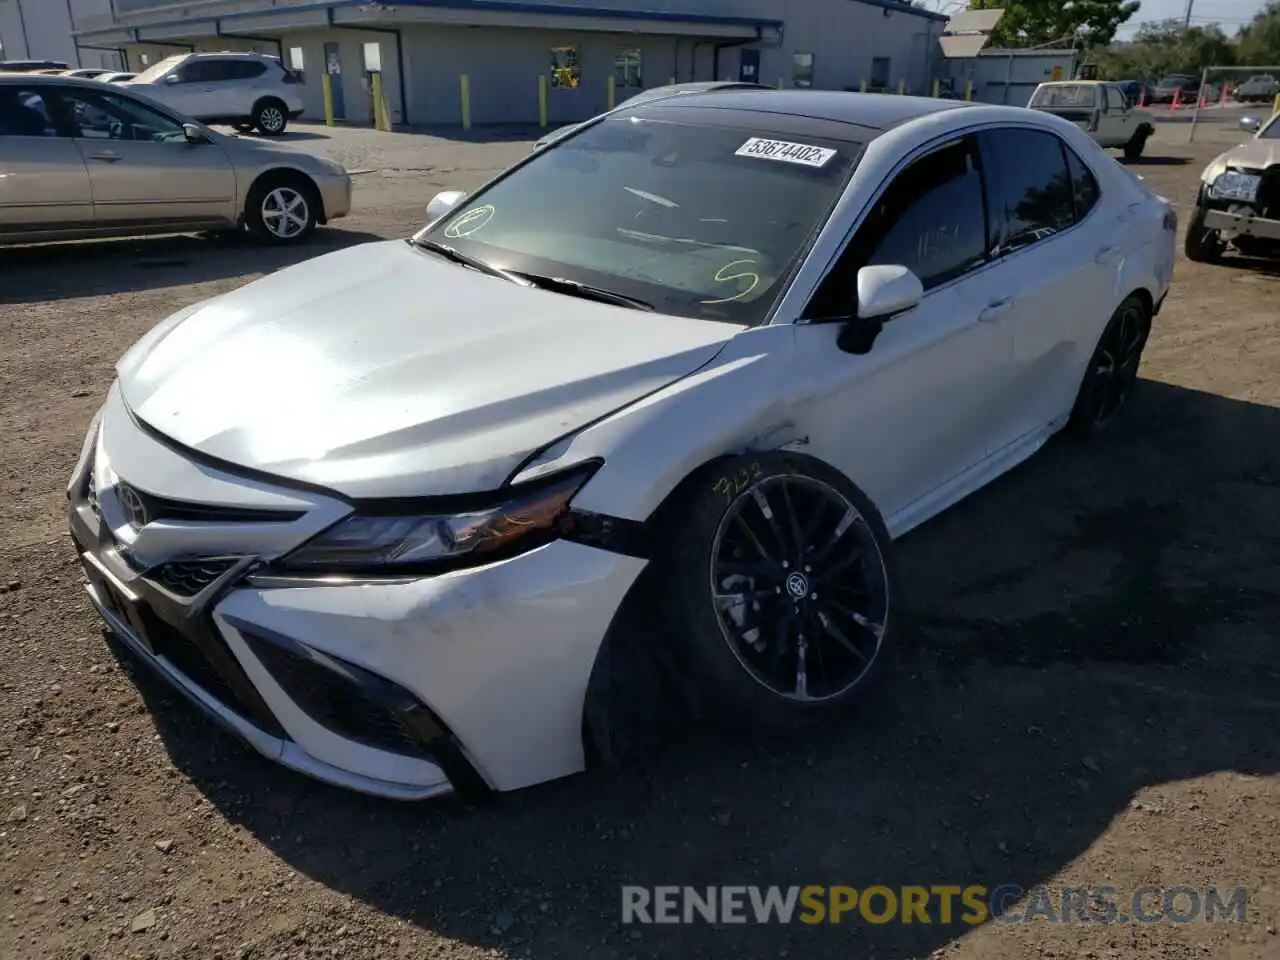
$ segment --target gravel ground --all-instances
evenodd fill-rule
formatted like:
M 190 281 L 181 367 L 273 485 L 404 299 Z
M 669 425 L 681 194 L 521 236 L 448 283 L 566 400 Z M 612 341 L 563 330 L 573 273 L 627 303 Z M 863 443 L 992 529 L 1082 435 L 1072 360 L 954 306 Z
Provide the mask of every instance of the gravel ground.
M 529 148 L 516 134 L 487 143 L 299 127 L 289 140 L 361 168 L 355 213 L 298 255 L 183 237 L 0 253 L 0 958 L 32 958 L 642 958 L 1089 957 L 1093 958 L 1280 957 L 1280 759 L 1275 748 L 1280 692 L 1276 637 L 1280 567 L 1280 266 L 1179 264 L 1173 292 L 1151 338 L 1139 392 L 1112 433 L 1091 447 L 1058 440 L 1030 463 L 901 542 L 908 609 L 894 668 L 858 722 L 783 748 L 692 736 L 641 771 L 570 778 L 469 809 L 452 802 L 405 806 L 338 792 L 273 767 L 214 729 L 115 649 L 92 615 L 63 525 L 64 485 L 88 419 L 109 384 L 114 360 L 146 328 L 181 307 L 328 248 L 411 232 L 436 189 L 475 186 Z M 1133 924 L 932 924 L 623 927 L 618 911 L 621 884 L 1112 885 L 1124 896 L 1146 883 L 1247 888 L 1245 923 Z M 1211 124 L 1193 146 L 1177 123 L 1164 125 L 1139 171 L 1169 198 L 1186 203 L 1201 165 L 1234 134 Z

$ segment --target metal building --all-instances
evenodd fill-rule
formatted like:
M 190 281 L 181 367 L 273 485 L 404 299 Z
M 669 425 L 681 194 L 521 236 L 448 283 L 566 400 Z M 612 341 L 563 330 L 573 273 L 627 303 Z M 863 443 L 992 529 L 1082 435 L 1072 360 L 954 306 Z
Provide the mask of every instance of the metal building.
M 733 78 L 786 86 L 927 92 L 939 63 L 938 42 L 946 17 L 896 0 L 387 0 L 72 0 L 74 41 L 83 50 L 121 50 L 132 70 L 141 70 L 166 55 L 187 50 L 256 50 L 276 55 L 303 75 L 309 117 L 322 117 L 321 73 L 330 73 L 337 118 L 364 124 L 373 117 L 369 70 L 380 70 L 392 122 L 407 124 L 458 124 L 465 90 L 473 124 L 539 122 L 544 111 L 550 124 L 586 119 L 641 89 L 678 81 Z M 24 0 L 28 6 L 54 7 L 52 0 Z

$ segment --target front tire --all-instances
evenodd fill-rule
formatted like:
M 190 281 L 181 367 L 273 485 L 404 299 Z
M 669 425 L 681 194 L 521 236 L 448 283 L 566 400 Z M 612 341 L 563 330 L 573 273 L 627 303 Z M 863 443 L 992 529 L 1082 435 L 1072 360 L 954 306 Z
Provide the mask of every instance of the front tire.
M 874 504 L 853 483 L 820 461 L 799 455 L 765 452 L 722 461 L 695 479 L 681 507 L 672 516 L 661 580 L 670 636 L 685 648 L 690 673 L 707 713 L 728 726 L 765 732 L 786 731 L 855 705 L 875 677 L 890 640 L 897 590 L 890 537 Z
M 1126 161 L 1135 161 L 1141 158 L 1148 138 L 1149 134 L 1146 130 L 1140 129 L 1134 133 L 1130 140 L 1123 146 L 1123 154 Z
M 254 184 L 246 201 L 245 221 L 251 234 L 257 239 L 277 245 L 295 244 L 306 240 L 314 230 L 318 220 L 319 197 L 314 185 L 299 175 L 267 175 Z
M 1220 238 L 1218 232 L 1204 226 L 1206 210 L 1202 205 L 1197 204 L 1189 221 L 1184 241 L 1184 252 L 1187 258 L 1194 262 L 1210 263 L 1219 261 L 1226 249 L 1226 245 Z
M 288 110 L 284 103 L 276 99 L 266 99 L 255 105 L 253 117 L 253 125 L 265 136 L 273 137 L 282 135 L 286 130 L 288 123 Z
M 1099 433 L 1111 424 L 1136 384 L 1142 353 L 1150 333 L 1151 317 L 1145 302 L 1136 295 L 1131 295 L 1121 303 L 1106 326 L 1092 356 L 1070 416 L 1069 427 L 1077 436 L 1090 437 Z

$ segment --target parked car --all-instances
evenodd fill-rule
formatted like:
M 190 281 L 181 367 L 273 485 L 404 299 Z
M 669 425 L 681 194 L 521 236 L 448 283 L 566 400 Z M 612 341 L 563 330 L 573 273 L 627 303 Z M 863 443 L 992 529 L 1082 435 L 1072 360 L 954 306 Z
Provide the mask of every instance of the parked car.
M 62 75 L 87 79 L 93 79 L 98 78 L 110 72 L 104 68 L 81 68 L 63 71 Z
M 1255 75 L 1240 84 L 1235 91 L 1235 98 L 1241 103 L 1260 102 L 1271 103 L 1280 92 L 1280 83 L 1275 77 L 1268 75 Z
M 650 88 L 636 93 L 615 108 L 630 107 L 650 101 L 669 97 L 720 89 L 770 89 L 756 83 L 737 81 L 693 81 Z M 591 120 L 580 123 L 566 125 L 546 134 L 535 143 L 535 149 L 539 149 L 567 135 Z
M 0 62 L 0 72 L 32 72 L 44 70 L 65 70 L 70 67 L 66 62 L 51 60 L 9 60 Z
M 255 53 L 223 53 L 183 53 L 164 59 L 123 84 L 166 104 L 177 111 L 207 124 L 224 123 L 244 133 L 256 129 L 264 135 L 277 136 L 285 132 L 288 122 L 301 116 L 303 109 L 297 76 L 281 64 L 278 58 Z
M 1135 106 L 1144 106 L 1152 101 L 1152 87 L 1144 81 L 1129 80 L 1125 81 L 1116 81 L 1116 85 L 1120 88 L 1128 102 Z
M 1251 257 L 1280 258 L 1280 113 L 1263 123 L 1253 117 L 1241 120 L 1242 128 L 1256 132 L 1253 138 L 1221 154 L 1208 164 L 1202 173 L 1200 185 L 1184 242 L 1184 251 L 1189 260 L 1215 263 L 1230 249 Z
M 1126 160 L 1135 160 L 1141 157 L 1147 141 L 1154 131 L 1154 118 L 1150 112 L 1132 106 L 1118 84 L 1100 81 L 1065 81 L 1039 84 L 1027 104 L 1030 109 L 1053 114 L 1077 125 L 1103 147 L 1122 149 Z
M 103 83 L 121 83 L 135 78 L 138 74 L 130 72 L 109 72 L 94 78 Z
M 256 141 L 220 134 L 132 91 L 130 87 L 74 78 L 17 74 L 0 76 L 0 166 L 7 178 L 0 194 L 0 245 L 92 237 L 247 229 L 270 243 L 297 243 L 308 237 L 316 225 L 345 216 L 350 209 L 351 181 L 345 170 L 333 161 Z
M 1019 108 L 823 91 L 712 90 L 632 105 L 526 158 L 472 195 L 442 194 L 414 238 L 365 244 L 307 261 L 182 310 L 149 332 L 124 355 L 68 485 L 70 525 L 96 607 L 128 649 L 272 760 L 348 788 L 402 799 L 516 788 L 581 770 L 590 758 L 617 763 L 693 698 L 706 715 L 768 731 L 831 723 L 868 688 L 900 626 L 894 540 L 1029 457 L 1061 428 L 1092 437 L 1111 423 L 1135 384 L 1143 345 L 1173 276 L 1175 212 L 1067 121 Z
M 1176 92 L 1179 96 L 1180 101 L 1185 102 L 1192 98 L 1192 92 L 1199 88 L 1201 79 L 1197 76 L 1173 74 L 1160 79 L 1152 89 L 1152 103 L 1171 103 Z

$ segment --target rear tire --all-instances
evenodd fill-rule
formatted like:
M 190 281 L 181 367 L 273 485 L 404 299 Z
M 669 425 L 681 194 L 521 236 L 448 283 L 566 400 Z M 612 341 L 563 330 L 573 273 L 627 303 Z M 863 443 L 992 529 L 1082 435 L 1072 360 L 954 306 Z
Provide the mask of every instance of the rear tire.
M 240 122 L 232 124 L 234 130 L 240 133 L 250 133 L 255 129 L 253 121 L 247 122 Z
M 278 99 L 270 98 L 259 102 L 254 108 L 253 125 L 265 136 L 281 136 L 285 131 L 288 124 L 288 111 L 286 105 Z
M 1184 241 L 1184 252 L 1187 258 L 1193 262 L 1210 263 L 1219 261 L 1227 245 L 1221 240 L 1217 231 L 1204 226 L 1206 210 L 1202 205 L 1197 204 L 1188 225 Z
M 680 646 L 704 713 L 726 726 L 765 733 L 782 732 L 827 719 L 861 701 L 888 651 L 897 592 L 890 537 L 874 504 L 840 473 L 815 458 L 765 451 L 721 461 L 694 479 L 683 502 L 669 516 L 659 577 L 668 637 Z
M 296 244 L 306 240 L 314 230 L 318 220 L 320 199 L 315 186 L 303 176 L 296 174 L 270 174 L 261 178 L 251 189 L 246 202 L 245 221 L 250 232 L 256 239 L 278 245 Z
M 1118 307 L 1103 332 L 1091 358 L 1070 416 L 1068 428 L 1079 437 L 1093 437 L 1110 425 L 1128 397 L 1137 379 L 1142 353 L 1150 333 L 1151 315 L 1143 299 L 1136 295 L 1129 295 Z

